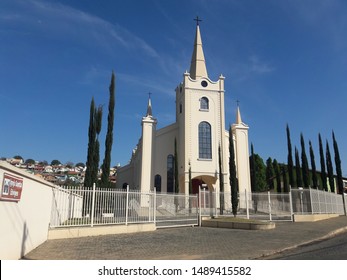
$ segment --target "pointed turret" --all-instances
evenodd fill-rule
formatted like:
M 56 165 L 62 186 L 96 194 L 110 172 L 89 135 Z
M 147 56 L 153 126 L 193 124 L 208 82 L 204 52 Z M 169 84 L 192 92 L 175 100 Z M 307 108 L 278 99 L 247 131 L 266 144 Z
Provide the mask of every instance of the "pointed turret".
M 239 106 L 237 106 L 236 122 L 236 124 L 241 124 L 242 122 L 240 110 Z
M 152 116 L 152 108 L 150 95 L 148 101 L 147 110 L 146 117 Z
M 197 17 L 197 23 L 195 41 L 194 46 L 191 63 L 190 70 L 190 77 L 195 80 L 198 78 L 204 77 L 208 77 L 207 72 L 205 60 L 202 46 L 202 42 L 200 33 L 199 24 L 199 20 Z

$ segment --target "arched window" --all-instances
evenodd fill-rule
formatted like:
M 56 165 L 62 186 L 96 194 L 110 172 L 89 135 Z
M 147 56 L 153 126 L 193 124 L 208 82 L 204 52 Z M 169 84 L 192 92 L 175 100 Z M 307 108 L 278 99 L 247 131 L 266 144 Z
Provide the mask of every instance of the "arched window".
M 167 158 L 167 190 L 168 194 L 170 191 L 171 193 L 174 192 L 174 157 L 171 153 Z
M 155 187 L 157 192 L 161 192 L 161 177 L 158 173 L 156 176 L 155 174 L 154 185 Z
M 208 98 L 204 97 L 203 96 L 200 100 L 200 110 L 209 110 L 209 102 Z
M 207 122 L 201 122 L 199 125 L 198 134 L 199 132 L 198 138 L 199 136 L 199 158 L 204 159 L 212 159 L 211 138 L 211 125 Z

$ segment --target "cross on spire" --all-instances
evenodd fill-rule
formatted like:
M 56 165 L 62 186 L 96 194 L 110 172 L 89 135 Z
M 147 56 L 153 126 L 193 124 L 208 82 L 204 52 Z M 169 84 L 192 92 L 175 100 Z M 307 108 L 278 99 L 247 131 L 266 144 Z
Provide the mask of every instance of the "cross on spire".
M 197 26 L 199 26 L 199 22 L 203 20 L 199 19 L 198 15 L 197 17 L 193 20 L 197 22 Z
M 237 106 L 238 108 L 239 106 L 240 101 L 238 100 L 236 100 Z
M 148 92 L 149 98 L 150 99 L 152 93 L 150 92 Z

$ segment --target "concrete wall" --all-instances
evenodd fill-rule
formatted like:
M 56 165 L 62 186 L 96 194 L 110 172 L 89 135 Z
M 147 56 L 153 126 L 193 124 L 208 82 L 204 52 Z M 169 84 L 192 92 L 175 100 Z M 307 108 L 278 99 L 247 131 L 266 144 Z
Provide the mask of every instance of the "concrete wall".
M 47 240 L 51 212 L 52 198 L 52 193 L 53 184 L 52 184 L 0 160 L 0 191 L 3 186 L 4 173 L 23 179 L 23 184 L 21 198 L 18 202 L 0 200 L 0 253 L 0 259 L 19 259 L 26 254 Z

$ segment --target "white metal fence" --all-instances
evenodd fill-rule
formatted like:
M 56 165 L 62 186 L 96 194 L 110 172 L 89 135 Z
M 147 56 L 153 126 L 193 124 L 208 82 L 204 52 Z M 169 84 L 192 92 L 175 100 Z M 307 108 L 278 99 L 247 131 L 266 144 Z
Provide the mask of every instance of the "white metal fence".
M 152 192 L 146 193 L 132 190 L 84 188 L 68 187 L 58 187 L 53 190 L 53 203 L 51 216 L 50 227 L 90 226 L 112 224 L 149 223 L 155 223 L 157 227 L 188 226 L 198 225 L 202 216 L 222 216 L 233 215 L 231 193 L 205 190 L 200 190 L 198 195 L 168 194 Z M 314 189 L 293 189 L 288 193 L 249 193 L 239 194 L 237 216 L 266 220 L 274 220 L 293 221 L 293 214 L 313 214 L 334 213 L 344 215 L 343 196 Z
M 337 214 L 344 215 L 344 208 L 342 195 L 339 195 L 334 193 L 322 191 L 315 189 L 291 189 L 293 204 L 293 212 L 296 214 L 333 214 L 331 213 Z
M 94 187 L 92 188 L 58 187 L 53 190 L 53 202 L 51 217 L 50 227 L 93 226 L 97 225 L 116 224 L 143 223 L 155 223 L 157 227 L 196 225 L 198 224 L 198 208 L 197 196 L 188 196 L 177 194 L 162 194 L 154 192 L 147 193 L 125 189 L 127 190 L 113 189 L 98 189 Z
M 342 196 L 334 193 L 330 193 L 315 189 L 293 189 L 288 193 L 274 193 L 270 192 L 258 193 L 244 193 L 239 195 L 238 202 L 237 216 L 264 220 L 293 221 L 293 214 L 321 214 L 332 213 L 344 215 L 344 208 Z M 231 193 L 203 190 L 199 192 L 200 203 L 200 216 L 224 216 L 233 215 L 232 210 Z

